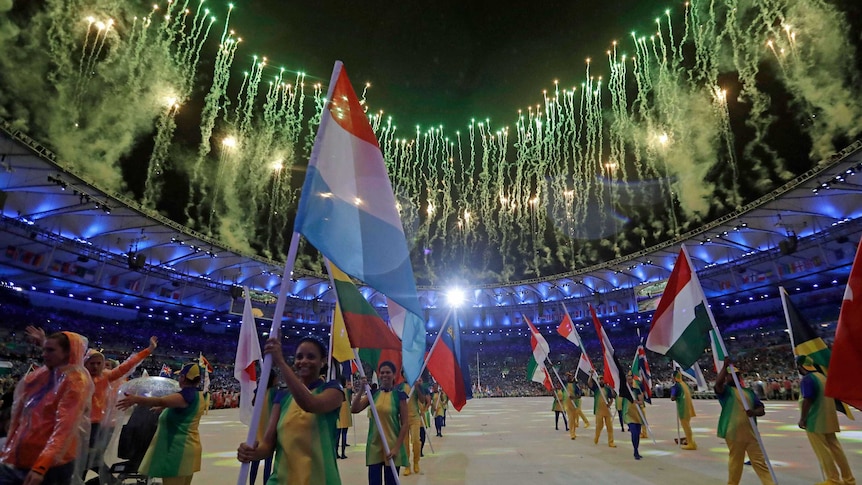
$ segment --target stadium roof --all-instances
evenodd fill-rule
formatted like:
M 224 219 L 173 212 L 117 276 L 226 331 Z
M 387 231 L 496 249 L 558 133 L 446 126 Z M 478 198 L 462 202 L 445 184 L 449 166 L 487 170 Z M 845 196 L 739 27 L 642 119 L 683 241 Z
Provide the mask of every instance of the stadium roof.
M 244 253 L 173 222 L 123 196 L 98 189 L 99 184 L 69 170 L 55 155 L 28 137 L 4 124 L 0 133 L 0 195 L 5 253 L 0 259 L 0 276 L 19 286 L 74 295 L 75 300 L 102 302 L 126 308 L 157 304 L 186 307 L 193 311 L 214 312 L 237 311 L 236 286 L 250 286 L 255 304 L 270 314 L 282 280 L 283 264 Z M 745 207 L 665 244 L 577 272 L 504 285 L 465 287 L 468 308 L 502 309 L 564 300 L 574 304 L 590 302 L 638 302 L 637 291 L 668 278 L 682 241 L 688 246 L 708 297 L 732 293 L 748 298 L 767 284 L 805 285 L 845 279 L 862 229 L 860 201 L 862 161 L 862 142 L 856 142 L 816 167 Z M 297 271 L 289 281 L 287 312 L 320 314 L 328 311 L 334 298 L 326 277 Z M 420 300 L 426 309 L 444 307 L 447 288 L 421 287 Z M 385 298 L 366 287 L 362 291 L 376 307 L 385 306 Z

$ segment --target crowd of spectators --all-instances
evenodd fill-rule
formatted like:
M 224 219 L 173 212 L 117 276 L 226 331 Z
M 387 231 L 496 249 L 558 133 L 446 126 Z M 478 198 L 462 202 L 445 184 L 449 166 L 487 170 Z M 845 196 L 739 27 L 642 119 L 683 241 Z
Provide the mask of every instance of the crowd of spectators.
M 0 291 L 0 307 L 4 324 L 0 328 L 0 361 L 11 362 L 12 368 L 0 368 L 6 375 L 0 375 L 0 391 L 11 389 L 15 376 L 21 376 L 32 366 L 40 364 L 41 351 L 25 341 L 24 330 L 29 324 L 41 328 L 49 333 L 61 330 L 72 330 L 88 337 L 92 347 L 101 349 L 106 357 L 122 361 L 132 353 L 146 346 L 150 335 L 158 336 L 160 344 L 155 353 L 144 361 L 139 368 L 157 376 L 165 365 L 174 369 L 204 353 L 214 368 L 210 384 L 213 405 L 227 407 L 235 405 L 238 383 L 233 377 L 233 363 L 237 341 L 236 333 L 207 333 L 196 327 L 151 319 L 121 321 L 84 315 L 65 309 L 34 307 L 25 296 L 11 291 Z M 729 353 L 734 356 L 747 382 L 765 399 L 793 399 L 798 397 L 798 377 L 793 362 L 793 354 L 783 319 L 770 315 L 746 314 L 742 318 L 757 325 L 747 329 L 735 320 L 725 325 L 725 337 Z M 529 338 L 500 337 L 496 339 L 462 340 L 462 354 L 467 356 L 475 397 L 537 396 L 550 394 L 542 385 L 527 379 L 527 363 L 531 354 Z M 546 328 L 544 332 L 550 347 L 552 379 L 557 382 L 554 369 L 561 375 L 576 368 L 581 353 L 575 346 Z M 620 362 L 627 368 L 642 340 L 636 332 L 612 327 L 608 332 Z M 655 394 L 661 398 L 672 384 L 672 363 L 663 356 L 647 351 Z M 601 350 L 590 328 L 581 333 L 587 353 L 601 373 Z M 710 388 L 716 376 L 711 354 L 707 352 L 699 362 Z M 823 324 L 824 339 L 831 341 L 834 324 Z M 323 325 L 317 332 L 328 331 Z M 326 340 L 329 335 L 318 335 Z

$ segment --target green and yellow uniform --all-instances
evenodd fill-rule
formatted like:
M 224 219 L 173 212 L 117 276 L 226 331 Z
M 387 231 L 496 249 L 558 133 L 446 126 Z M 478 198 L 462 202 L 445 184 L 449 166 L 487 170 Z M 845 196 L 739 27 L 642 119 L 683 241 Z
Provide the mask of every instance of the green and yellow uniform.
M 339 413 L 338 408 L 326 413 L 317 414 L 303 410 L 295 401 L 291 393 L 284 393 L 280 400 L 280 412 L 277 426 L 275 455 L 273 472 L 266 484 L 271 485 L 341 485 L 334 448 L 335 428 Z M 341 390 L 340 384 L 336 381 L 325 382 L 317 379 L 308 389 L 312 394 L 317 395 L 330 388 Z
M 170 478 L 175 477 L 190 477 L 201 468 L 201 456 L 202 450 L 198 426 L 206 404 L 203 393 L 192 387 L 185 387 L 179 392 L 187 404 L 186 408 L 172 408 L 164 409 L 160 415 L 157 430 L 139 467 L 140 472 L 150 477 Z
M 399 409 L 400 401 L 409 399 L 401 386 L 397 386 L 393 389 L 385 390 L 379 388 L 373 392 L 374 404 L 378 413 L 387 443 L 390 447 L 397 441 L 401 427 Z M 385 452 L 380 435 L 372 417 L 369 427 L 366 451 L 366 465 L 374 465 L 384 463 Z M 406 448 L 403 444 L 394 460 L 396 466 L 408 466 L 408 457 Z
M 717 395 L 721 406 L 721 410 L 717 430 L 717 437 L 725 439 L 729 452 L 728 468 L 729 472 L 728 485 L 735 485 L 740 482 L 743 470 L 743 465 L 747 454 L 753 468 L 763 484 L 774 484 L 768 467 L 747 414 L 742 404 L 740 391 L 734 386 L 726 385 L 722 393 Z M 751 389 L 745 388 L 743 391 L 750 409 L 754 409 L 763 405 Z
M 676 382 L 671 389 L 671 396 L 675 401 L 680 424 L 683 429 L 687 443 L 683 447 L 683 449 L 695 450 L 697 448 L 690 425 L 691 418 L 696 416 L 693 404 L 692 396 L 690 387 L 684 382 L 682 376 L 677 372 L 674 377 Z
M 594 443 L 598 443 L 603 426 L 607 428 L 608 436 L 608 445 L 611 447 L 617 447 L 614 443 L 613 428 L 611 420 L 611 411 L 606 402 L 615 397 L 615 393 L 611 387 L 606 384 L 600 388 L 595 382 L 592 387 L 594 398 L 594 414 L 596 418 L 596 427 Z
M 815 371 L 809 371 L 802 379 L 800 387 L 801 399 L 799 403 L 810 402 L 808 413 L 804 421 L 806 434 L 829 484 L 838 484 L 855 485 L 856 481 L 840 443 L 835 434 L 840 431 L 834 399 L 824 395 L 827 377 L 822 373 Z

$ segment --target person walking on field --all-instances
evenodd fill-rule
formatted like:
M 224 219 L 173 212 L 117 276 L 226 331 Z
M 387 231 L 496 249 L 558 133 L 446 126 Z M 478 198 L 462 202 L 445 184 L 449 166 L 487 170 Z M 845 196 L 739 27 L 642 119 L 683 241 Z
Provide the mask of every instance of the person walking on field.
M 694 440 L 690 424 L 691 418 L 696 416 L 691 395 L 691 389 L 683 380 L 681 370 L 676 368 L 673 375 L 675 383 L 671 390 L 670 400 L 675 402 L 677 413 L 680 423 L 685 435 L 685 443 L 680 447 L 684 450 L 696 450 L 697 446 Z
M 834 484 L 855 485 L 856 482 L 836 433 L 840 431 L 837 415 L 835 400 L 824 395 L 827 377 L 809 356 L 799 356 L 796 361 L 799 372 L 803 377 L 800 386 L 802 399 L 800 404 L 801 410 L 798 426 L 804 430 L 819 462 L 821 468 L 827 479 L 822 484 Z

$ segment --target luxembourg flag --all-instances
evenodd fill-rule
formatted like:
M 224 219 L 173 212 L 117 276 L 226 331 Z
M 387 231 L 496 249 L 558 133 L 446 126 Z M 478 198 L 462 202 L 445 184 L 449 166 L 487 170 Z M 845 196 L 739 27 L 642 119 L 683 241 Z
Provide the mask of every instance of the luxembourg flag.
M 253 406 L 252 402 L 257 383 L 256 363 L 261 359 L 261 353 L 260 344 L 256 329 L 248 287 L 244 287 L 245 301 L 234 370 L 234 376 L 240 383 L 240 421 L 248 425 L 251 421 Z
M 646 344 L 647 348 L 678 362 L 684 368 L 690 368 L 704 352 L 705 348 L 710 345 L 709 333 L 712 327 L 706 299 L 696 273 L 693 270 L 685 246 L 682 246 L 679 255 L 657 309 L 654 314 Z
M 294 229 L 344 272 L 382 293 L 416 317 L 404 319 L 410 327 L 403 330 L 403 360 L 408 380 L 411 384 L 418 376 L 425 350 L 425 330 L 406 240 L 393 191 L 386 169 L 382 153 L 365 112 L 352 87 L 342 64 L 339 60 L 335 65 L 330 83 L 326 107 L 323 111 L 301 194 Z M 416 342 L 422 342 L 421 349 L 416 348 Z

